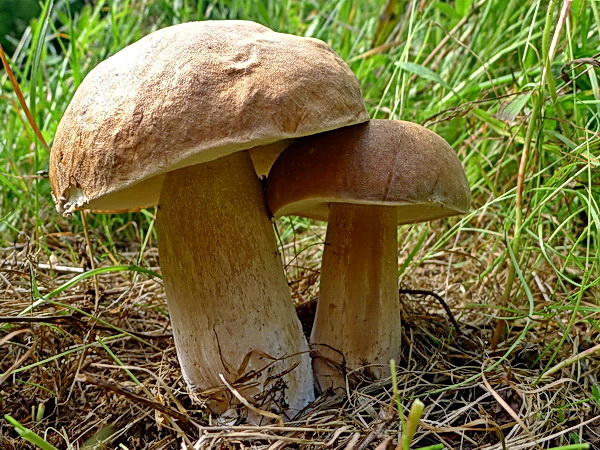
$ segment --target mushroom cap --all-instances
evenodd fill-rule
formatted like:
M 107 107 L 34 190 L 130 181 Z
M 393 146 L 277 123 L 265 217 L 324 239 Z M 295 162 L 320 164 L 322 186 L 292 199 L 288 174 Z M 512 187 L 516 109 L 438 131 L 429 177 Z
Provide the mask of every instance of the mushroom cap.
M 205 21 L 181 24 L 159 30 L 123 49 L 94 68 L 79 86 L 58 127 L 51 151 L 49 172 L 53 195 L 59 211 L 67 213 L 83 207 L 98 210 L 121 210 L 136 209 L 156 204 L 165 172 L 216 159 L 234 152 L 260 146 L 266 150 L 266 169 L 285 146 L 277 143 L 291 139 L 366 121 L 368 117 L 357 79 L 342 59 L 325 43 L 316 39 L 277 33 L 261 25 L 247 21 Z
M 462 166 L 455 153 L 446 141 L 433 132 L 415 123 L 391 120 L 371 120 L 370 122 L 299 139 L 282 153 L 274 164 L 269 175 L 267 194 L 269 207 L 274 216 L 297 215 L 327 221 L 330 203 L 349 203 L 397 207 L 398 224 L 420 222 L 465 213 L 470 206 L 470 189 Z

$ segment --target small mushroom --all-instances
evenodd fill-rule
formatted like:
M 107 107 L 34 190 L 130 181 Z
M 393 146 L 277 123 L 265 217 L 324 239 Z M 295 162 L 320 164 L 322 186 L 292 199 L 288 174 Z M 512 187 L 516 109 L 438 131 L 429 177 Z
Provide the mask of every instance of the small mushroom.
M 466 212 L 470 202 L 470 189 L 463 169 L 453 150 L 440 136 L 415 123 L 387 120 L 373 120 L 367 123 L 328 132 L 298 140 L 281 154 L 270 171 L 267 194 L 269 208 L 275 216 L 296 215 L 329 221 L 322 262 L 320 292 L 311 340 L 315 356 L 313 366 L 321 390 L 345 386 L 344 371 L 369 365 L 373 376 L 378 378 L 387 373 L 390 359 L 400 357 L 401 336 L 397 270 L 398 266 L 397 225 L 433 220 Z
M 156 222 L 161 266 L 175 341 L 183 375 L 190 389 L 218 414 L 227 410 L 237 402 L 219 375 L 255 406 L 293 415 L 315 397 L 307 343 L 293 307 L 257 172 L 265 173 L 278 153 L 295 138 L 369 120 L 356 77 L 331 48 L 319 40 L 277 33 L 261 25 L 245 21 L 206 21 L 177 25 L 154 32 L 93 68 L 78 89 L 58 127 L 50 157 L 50 179 L 58 211 L 66 214 L 84 208 L 99 211 L 131 210 L 159 204 Z

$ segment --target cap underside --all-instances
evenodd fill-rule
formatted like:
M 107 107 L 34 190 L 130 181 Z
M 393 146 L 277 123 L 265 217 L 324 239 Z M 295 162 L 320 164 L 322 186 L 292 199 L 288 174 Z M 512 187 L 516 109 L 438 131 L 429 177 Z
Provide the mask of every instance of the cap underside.
M 320 198 L 316 199 L 308 199 L 294 202 L 283 206 L 278 210 L 273 212 L 275 216 L 279 217 L 289 215 L 296 215 L 324 221 L 328 220 L 330 204 L 335 203 L 348 203 L 366 205 L 372 205 L 373 207 L 396 208 L 398 225 L 409 224 L 429 221 L 464 213 L 467 212 L 454 209 L 437 202 L 427 203 L 393 202 L 379 202 L 363 200 L 357 200 L 325 198 Z

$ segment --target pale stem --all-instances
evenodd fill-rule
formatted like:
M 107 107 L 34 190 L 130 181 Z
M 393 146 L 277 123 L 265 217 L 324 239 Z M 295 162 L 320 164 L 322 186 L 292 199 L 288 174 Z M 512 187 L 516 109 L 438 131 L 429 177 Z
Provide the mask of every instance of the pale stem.
M 238 153 L 207 163 L 184 168 L 167 174 L 162 188 L 156 222 L 161 266 L 177 351 L 183 375 L 189 387 L 217 413 L 227 410 L 235 400 L 220 378 L 219 373 L 255 406 L 291 416 L 310 402 L 314 395 L 308 347 L 295 312 L 277 248 L 272 226 L 267 215 L 263 192 L 247 151 Z
M 314 326 L 311 337 L 311 345 L 315 354 L 313 365 L 320 389 L 342 387 L 345 383 L 343 369 L 347 371 L 370 365 L 370 374 L 377 379 L 389 373 L 389 359 L 399 359 L 401 338 L 400 315 L 397 274 L 398 267 L 397 246 L 397 223 L 396 208 L 390 207 L 335 203 L 331 205 L 321 272 L 320 292 Z

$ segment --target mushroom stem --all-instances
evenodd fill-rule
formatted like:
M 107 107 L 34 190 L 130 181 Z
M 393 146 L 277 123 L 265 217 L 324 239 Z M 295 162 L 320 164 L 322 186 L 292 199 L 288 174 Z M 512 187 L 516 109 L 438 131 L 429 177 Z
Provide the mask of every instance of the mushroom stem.
M 334 203 L 330 205 L 329 221 L 322 263 L 319 300 L 311 340 L 314 353 L 313 367 L 321 390 L 345 386 L 344 370 L 349 371 L 368 365 L 371 374 L 378 379 L 388 372 L 390 359 L 399 357 L 401 337 L 399 300 L 397 283 L 397 209 L 393 207 Z
M 236 401 L 219 377 L 220 373 L 239 392 L 257 407 L 291 415 L 304 407 L 314 398 L 313 383 L 308 346 L 292 303 L 271 224 L 266 211 L 264 196 L 247 150 L 210 162 L 180 169 L 166 174 L 160 197 L 156 225 L 159 241 L 160 261 L 178 356 L 184 377 L 191 391 L 209 405 L 213 412 L 220 413 L 230 408 Z

